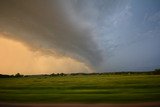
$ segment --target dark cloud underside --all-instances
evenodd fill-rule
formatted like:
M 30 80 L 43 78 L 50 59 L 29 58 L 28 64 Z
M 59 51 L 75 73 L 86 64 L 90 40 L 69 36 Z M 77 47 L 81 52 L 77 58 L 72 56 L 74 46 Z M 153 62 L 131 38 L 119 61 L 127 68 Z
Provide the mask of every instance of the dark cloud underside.
M 72 22 L 68 15 L 63 9 L 62 1 L 56 0 L 2 0 L 0 4 L 0 31 L 3 32 L 8 33 L 10 38 L 18 40 L 26 44 L 32 48 L 33 49 L 38 50 L 42 50 L 51 53 L 55 53 L 77 59 L 84 62 L 89 65 L 96 65 L 101 62 L 102 59 L 98 47 L 92 37 L 92 35 L 90 31 L 91 29 L 90 28 L 79 25 L 80 22 Z

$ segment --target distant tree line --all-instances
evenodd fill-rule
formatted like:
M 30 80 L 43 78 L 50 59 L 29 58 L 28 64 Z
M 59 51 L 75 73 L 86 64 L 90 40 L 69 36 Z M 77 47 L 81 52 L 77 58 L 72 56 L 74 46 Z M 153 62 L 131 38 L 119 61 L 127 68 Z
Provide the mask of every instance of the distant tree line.
M 156 75 L 160 75 L 160 69 L 155 69 L 152 73 Z
M 0 74 L 0 78 L 5 78 L 14 77 L 18 78 L 16 77 L 23 77 L 24 75 L 19 74 L 21 73 L 17 73 L 14 75 L 10 75 Z
M 35 75 L 23 75 L 19 73 L 17 73 L 14 75 L 8 75 L 0 74 L 0 78 L 15 78 L 24 77 L 39 76 L 43 76 L 43 77 L 47 76 L 45 77 L 50 76 L 52 77 L 57 76 L 68 76 L 72 75 L 70 76 L 83 75 L 127 75 L 136 74 L 140 74 L 155 75 L 160 75 L 160 69 L 155 69 L 154 71 L 144 72 L 133 72 L 135 71 L 131 72 L 132 71 L 128 72 L 112 72 L 98 73 L 72 73 L 68 74 L 62 73 L 55 73 L 49 74 Z

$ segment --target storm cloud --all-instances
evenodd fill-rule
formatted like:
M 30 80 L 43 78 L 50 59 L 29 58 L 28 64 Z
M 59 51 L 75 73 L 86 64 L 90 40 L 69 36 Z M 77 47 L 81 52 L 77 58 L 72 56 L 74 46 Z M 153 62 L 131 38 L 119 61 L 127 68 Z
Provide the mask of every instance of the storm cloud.
M 33 50 L 38 51 L 42 51 L 49 54 L 57 54 L 58 52 L 58 55 L 70 57 L 78 60 L 81 61 L 90 66 L 95 66 L 99 64 L 102 60 L 101 52 L 100 51 L 92 35 L 92 30 L 89 25 L 86 24 L 88 23 L 84 23 L 82 19 L 77 20 L 79 19 L 78 18 L 76 13 L 79 9 L 75 11 L 72 7 L 76 1 L 48 0 L 2 0 L 0 4 L 0 31 L 5 34 L 5 36 L 22 42 L 28 46 Z
M 159 6 L 160 2 L 157 0 L 153 1 L 151 0 L 145 1 L 133 0 L 0 0 L 0 33 L 6 38 L 13 39 L 22 43 L 28 47 L 34 52 L 38 51 L 42 52 L 46 55 L 60 57 L 68 57 L 82 63 L 86 66 L 94 69 L 100 72 L 102 71 L 106 71 L 149 70 L 153 69 L 159 66 L 159 49 L 160 44 L 158 40 L 160 39 L 159 32 L 160 27 L 159 20 L 160 8 Z

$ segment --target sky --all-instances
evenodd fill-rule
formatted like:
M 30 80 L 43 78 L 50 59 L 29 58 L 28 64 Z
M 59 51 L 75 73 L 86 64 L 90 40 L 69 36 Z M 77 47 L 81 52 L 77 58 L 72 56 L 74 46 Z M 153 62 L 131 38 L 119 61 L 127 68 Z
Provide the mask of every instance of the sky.
M 25 74 L 63 73 L 90 72 L 106 72 L 129 71 L 146 71 L 153 70 L 160 67 L 160 0 L 0 0 L 0 73 L 5 74 L 14 74 L 18 72 Z

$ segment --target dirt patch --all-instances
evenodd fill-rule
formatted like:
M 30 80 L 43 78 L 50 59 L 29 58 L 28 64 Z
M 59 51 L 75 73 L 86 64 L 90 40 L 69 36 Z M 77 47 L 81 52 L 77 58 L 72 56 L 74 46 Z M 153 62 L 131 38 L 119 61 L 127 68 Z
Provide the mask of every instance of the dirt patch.
M 10 103 L 0 103 L 0 107 L 160 107 L 160 102 L 148 102 L 146 103 L 140 103 L 126 104 L 20 104 L 16 103 L 18 104 L 12 103 L 14 104 Z

